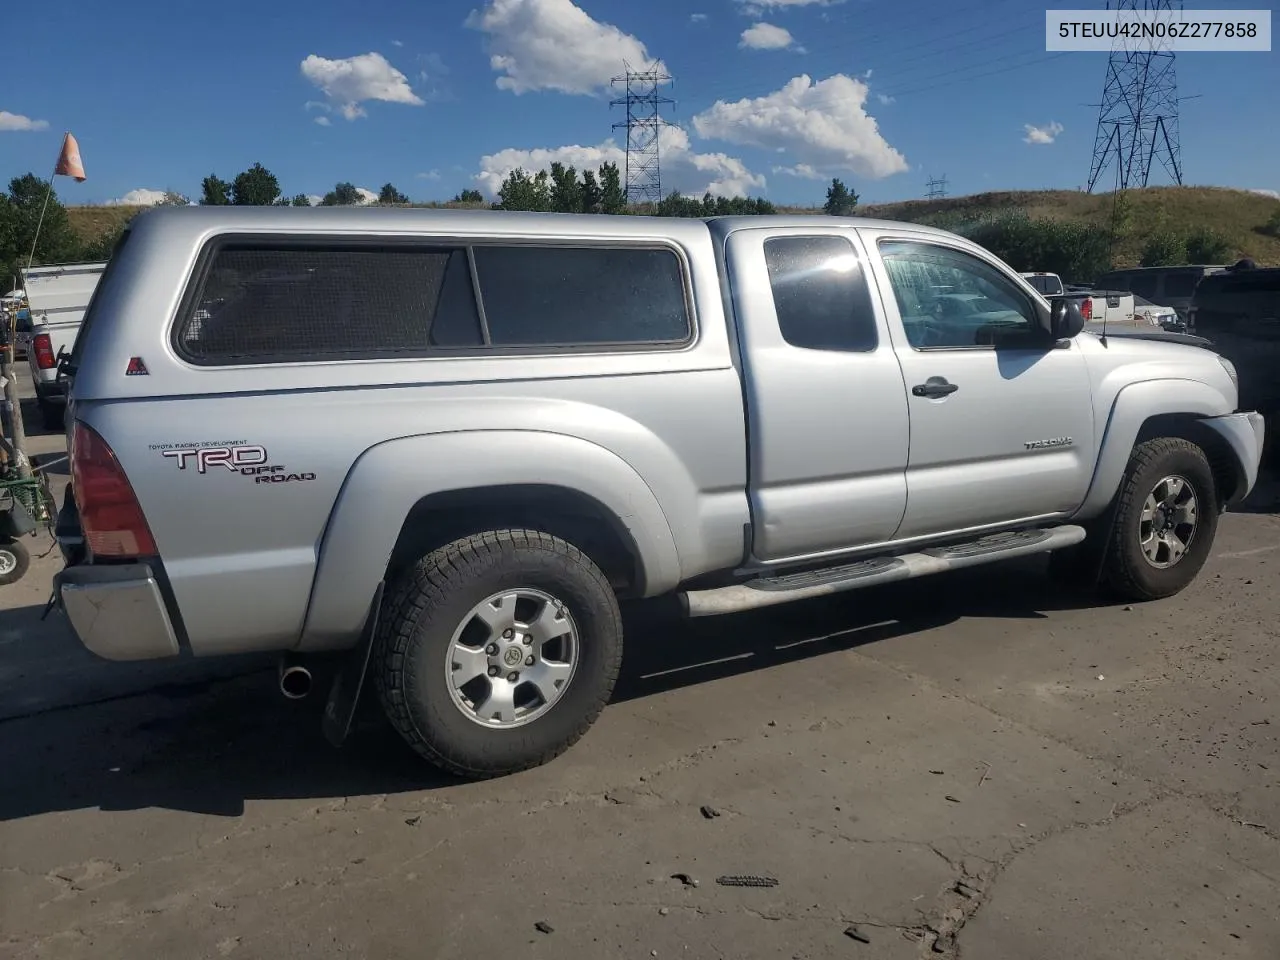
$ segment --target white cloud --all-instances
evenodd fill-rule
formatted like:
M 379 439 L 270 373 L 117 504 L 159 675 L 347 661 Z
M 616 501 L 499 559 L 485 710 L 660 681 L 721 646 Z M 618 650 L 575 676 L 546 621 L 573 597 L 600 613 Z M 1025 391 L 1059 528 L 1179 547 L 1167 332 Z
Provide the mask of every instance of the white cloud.
M 795 171 L 806 170 L 819 178 L 848 171 L 875 180 L 908 170 L 908 165 L 902 154 L 885 140 L 875 119 L 865 111 L 869 88 L 864 82 L 840 73 L 815 83 L 805 74 L 794 78 L 777 91 L 761 97 L 730 102 L 719 101 L 693 118 L 694 129 L 701 137 L 790 154 L 796 160 Z
M 372 204 L 378 202 L 378 193 L 362 187 L 357 187 L 356 190 L 360 197 L 360 204 L 365 205 Z
M 750 16 L 757 16 L 763 13 L 777 10 L 810 6 L 824 7 L 838 5 L 846 0 L 735 0 L 741 12 Z
M 794 39 L 792 35 L 787 29 L 759 21 L 742 32 L 739 45 L 742 49 L 771 50 L 785 49 L 794 45 Z
M 1023 125 L 1027 135 L 1023 138 L 1027 144 L 1043 145 L 1055 143 L 1056 138 L 1064 129 L 1060 123 L 1050 122 L 1047 126 L 1039 127 L 1029 124 Z
M 329 117 L 325 115 L 321 115 L 314 118 L 315 123 L 322 126 L 331 126 L 331 122 Z
M 590 95 L 609 87 L 611 78 L 622 73 L 624 61 L 635 67 L 651 62 L 644 43 L 612 25 L 596 21 L 570 0 L 491 0 L 482 11 L 472 11 L 465 24 L 488 35 L 491 68 L 502 75 L 495 81 L 498 88 L 518 94 L 543 89 L 569 94 Z
M 429 171 L 417 173 L 415 178 L 433 181 L 437 181 L 442 177 L 438 170 L 433 169 Z
M 753 173 L 740 159 L 721 153 L 698 153 L 693 150 L 688 133 L 681 127 L 669 126 L 660 129 L 661 173 L 664 193 L 674 190 L 698 197 L 707 191 L 718 196 L 735 197 L 761 192 L 767 184 L 764 176 Z M 518 167 L 530 173 L 549 168 L 552 162 L 560 162 L 578 168 L 595 170 L 605 162 L 612 162 L 624 169 L 625 151 L 612 138 L 596 146 L 572 145 L 551 148 L 523 149 L 511 148 L 480 158 L 480 172 L 472 178 L 479 188 L 490 197 L 495 197 L 503 179 Z
M 1280 199 L 1280 191 L 1263 188 L 1250 189 L 1249 192 L 1276 199 Z
M 46 120 L 34 120 L 26 116 L 0 110 L 0 131 L 40 131 L 48 129 L 49 125 Z
M 306 195 L 306 198 L 312 207 L 318 206 L 322 203 L 323 199 L 322 195 Z
M 413 92 L 406 76 L 394 67 L 379 53 L 371 52 L 349 58 L 332 60 L 312 54 L 301 62 L 302 74 L 324 93 L 330 103 L 338 109 L 347 120 L 353 120 L 366 114 L 360 103 L 372 100 L 420 106 L 425 102 Z
M 391 45 L 398 47 L 404 47 L 403 41 L 397 40 L 393 40 Z
M 889 105 L 895 102 L 895 98 L 889 95 L 879 93 L 875 95 L 880 105 Z
M 108 201 L 106 205 L 145 206 L 156 206 L 166 199 L 167 191 L 140 188 L 130 191 L 120 198 Z
M 694 23 L 700 23 L 708 21 L 708 15 L 704 13 L 692 13 L 690 16 L 690 21 Z

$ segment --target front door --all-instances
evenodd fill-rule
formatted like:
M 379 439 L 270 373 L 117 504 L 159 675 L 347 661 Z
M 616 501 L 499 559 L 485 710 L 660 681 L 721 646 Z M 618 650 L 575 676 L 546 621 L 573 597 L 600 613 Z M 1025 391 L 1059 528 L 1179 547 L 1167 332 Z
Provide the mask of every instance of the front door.
M 869 247 L 880 251 L 875 263 L 883 303 L 906 384 L 910 424 L 906 511 L 897 538 L 911 538 L 1071 512 L 1083 501 L 1092 475 L 1095 426 L 1089 378 L 1080 345 L 1072 341 L 1050 346 L 1035 340 L 1036 310 L 1032 294 L 984 251 L 929 236 L 901 237 L 878 231 L 863 231 Z

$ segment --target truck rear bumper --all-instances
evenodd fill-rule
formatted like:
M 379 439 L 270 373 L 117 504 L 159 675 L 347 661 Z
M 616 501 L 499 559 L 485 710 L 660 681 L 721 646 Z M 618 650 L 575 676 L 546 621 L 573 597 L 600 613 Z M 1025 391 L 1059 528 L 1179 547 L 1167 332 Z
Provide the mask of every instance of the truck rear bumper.
M 88 650 L 104 659 L 122 661 L 157 659 L 178 656 L 179 644 L 154 572 L 145 562 L 117 565 L 70 565 L 54 577 L 54 589 L 77 637 Z
M 1263 416 L 1259 413 L 1250 411 L 1215 417 L 1205 418 L 1201 422 L 1224 438 L 1236 456 L 1241 473 L 1241 481 L 1227 503 L 1237 503 L 1249 495 L 1257 481 L 1263 449 L 1266 424 Z

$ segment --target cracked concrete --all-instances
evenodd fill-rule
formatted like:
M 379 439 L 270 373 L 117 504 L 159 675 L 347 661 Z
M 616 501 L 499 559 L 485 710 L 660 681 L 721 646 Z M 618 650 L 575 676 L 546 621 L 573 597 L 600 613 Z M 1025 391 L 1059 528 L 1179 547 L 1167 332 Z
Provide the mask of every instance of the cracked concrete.
M 57 621 L 35 626 L 50 561 L 0 599 L 0 699 L 11 717 L 0 724 L 0 957 L 112 960 L 144 956 L 257 958 L 366 956 L 489 957 L 516 950 L 529 957 L 958 958 L 973 960 L 1280 957 L 1280 656 L 1277 631 L 1280 517 L 1264 510 L 1225 517 L 1214 558 L 1199 582 L 1181 598 L 1132 608 L 1087 606 L 1050 588 L 1039 561 L 1009 564 L 754 615 L 673 625 L 653 606 L 628 612 L 630 654 L 617 698 L 585 740 L 552 765 L 499 781 L 461 785 L 422 767 L 372 714 L 341 753 L 320 739 L 318 703 L 285 703 L 257 663 L 134 668 L 100 663 L 80 652 Z M 768 874 L 776 888 L 720 887 L 724 874 Z

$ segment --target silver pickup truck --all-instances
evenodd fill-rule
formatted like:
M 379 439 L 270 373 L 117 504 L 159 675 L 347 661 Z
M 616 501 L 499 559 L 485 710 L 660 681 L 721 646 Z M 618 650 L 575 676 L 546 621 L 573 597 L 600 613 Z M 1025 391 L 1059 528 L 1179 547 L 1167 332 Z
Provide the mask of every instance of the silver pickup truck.
M 1051 575 L 1138 601 L 1167 597 L 1185 588 L 1209 556 L 1220 513 L 1255 484 L 1264 424 L 1258 413 L 1239 412 L 1232 366 L 1199 346 L 1087 334 L 1071 297 L 1049 301 L 983 248 L 939 230 L 892 222 L 807 216 L 694 220 L 439 210 L 222 208 L 160 209 L 138 217 L 104 274 L 67 367 L 72 486 L 57 525 L 67 566 L 55 578 L 58 601 L 85 647 L 111 660 L 281 652 L 281 688 L 294 697 L 307 691 L 311 657 L 343 653 L 325 712 L 329 738 L 341 743 L 367 673 L 390 720 L 423 757 L 474 778 L 528 768 L 560 753 L 584 734 L 610 697 L 624 649 L 618 600 L 674 594 L 690 617 L 727 614 L 1052 550 Z

